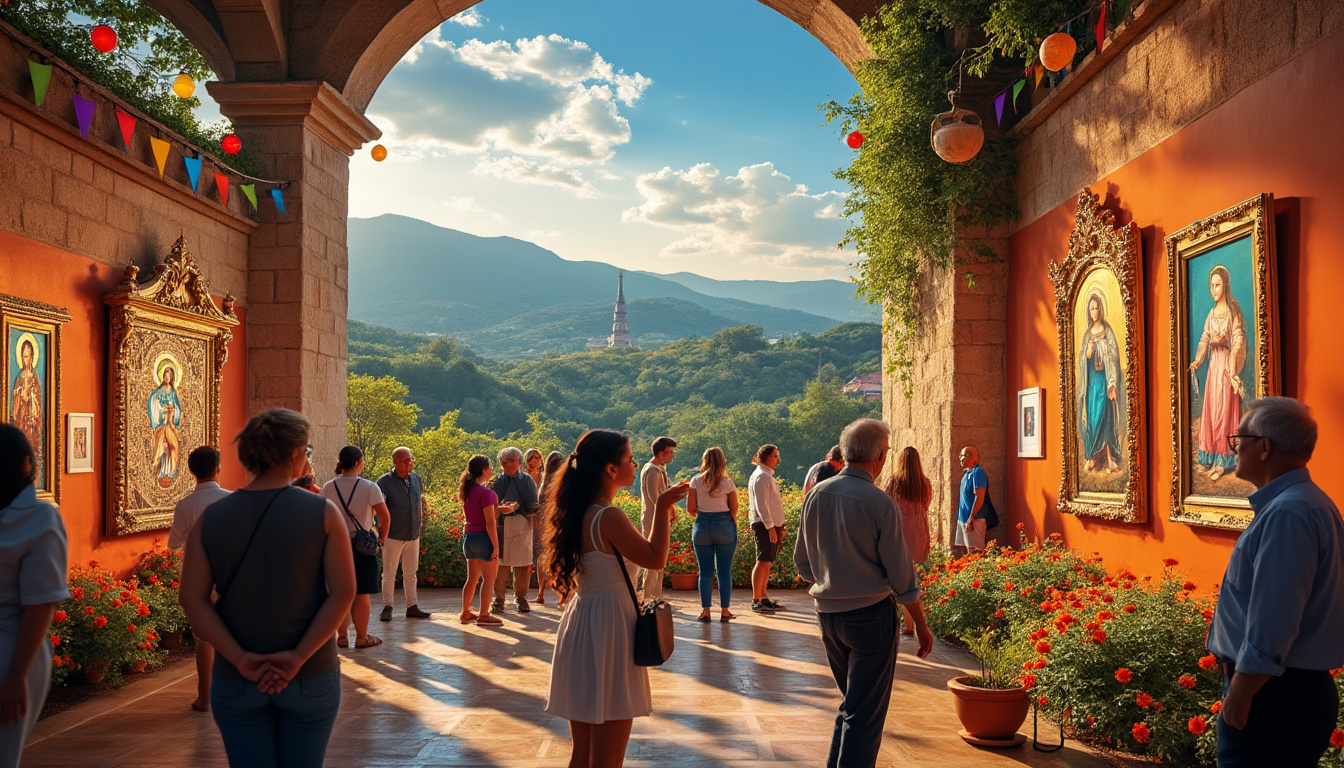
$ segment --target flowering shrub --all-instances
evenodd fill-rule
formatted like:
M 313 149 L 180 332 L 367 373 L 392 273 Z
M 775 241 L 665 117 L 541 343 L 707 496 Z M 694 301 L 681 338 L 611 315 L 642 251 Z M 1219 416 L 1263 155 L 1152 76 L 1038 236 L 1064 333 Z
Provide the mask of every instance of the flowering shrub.
M 698 565 L 692 547 L 680 541 L 672 541 L 665 573 L 698 573 Z
M 466 560 L 462 552 L 465 524 L 462 508 L 455 489 L 451 491 L 435 491 L 427 494 L 428 507 L 420 541 L 421 550 L 417 576 L 419 586 L 460 588 L 465 582 L 467 573 Z
M 175 549 L 170 549 L 161 545 L 156 537 L 150 550 L 141 555 L 131 573 L 143 585 L 169 585 L 176 591 L 181 576 L 182 551 Z
M 122 581 L 92 561 L 88 566 L 72 568 L 68 579 L 72 598 L 59 604 L 53 619 L 51 638 L 57 658 L 53 659 L 57 679 L 62 680 L 72 671 L 106 666 L 106 677 L 114 683 L 120 680 L 122 665 L 137 661 L 158 662 L 164 654 L 154 648 L 158 635 L 153 626 L 153 610 L 139 597 L 135 581 Z
M 155 538 L 151 550 L 142 554 L 133 570 L 133 575 L 139 586 L 137 592 L 150 609 L 154 627 L 160 633 L 184 633 L 190 627 L 187 617 L 179 602 L 179 582 L 181 575 L 181 551 L 164 547 Z

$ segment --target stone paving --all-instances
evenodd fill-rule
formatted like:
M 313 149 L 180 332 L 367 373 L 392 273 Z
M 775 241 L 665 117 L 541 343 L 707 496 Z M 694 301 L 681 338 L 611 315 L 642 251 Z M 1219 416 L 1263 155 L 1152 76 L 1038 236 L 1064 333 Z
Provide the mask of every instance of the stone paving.
M 372 650 L 341 650 L 344 700 L 327 757 L 329 766 L 469 766 L 548 768 L 566 765 L 570 747 L 567 723 L 543 713 L 558 610 L 548 605 L 519 616 L 510 605 L 501 628 L 464 627 L 455 622 L 461 599 L 455 590 L 424 590 L 421 606 L 436 613 L 432 620 L 405 620 L 399 611 L 391 623 L 372 622 L 385 644 Z M 824 766 L 838 694 L 825 661 L 809 599 L 801 593 L 776 595 L 793 609 L 771 617 L 757 616 L 741 605 L 733 623 L 697 623 L 698 596 L 690 592 L 670 592 L 678 611 L 676 651 L 667 665 L 651 672 L 656 714 L 635 721 L 626 766 Z M 150 680 L 72 708 L 40 722 L 24 755 L 24 767 L 65 766 L 156 766 L 226 766 L 222 745 L 210 716 L 189 710 L 195 687 L 193 663 L 182 662 Z M 969 656 L 941 644 L 927 660 L 914 657 L 914 640 L 905 639 L 879 766 L 1023 766 L 1104 768 L 1105 762 L 1072 743 L 1056 753 L 1035 752 L 1030 746 L 988 751 L 964 744 L 944 682 L 968 668 Z

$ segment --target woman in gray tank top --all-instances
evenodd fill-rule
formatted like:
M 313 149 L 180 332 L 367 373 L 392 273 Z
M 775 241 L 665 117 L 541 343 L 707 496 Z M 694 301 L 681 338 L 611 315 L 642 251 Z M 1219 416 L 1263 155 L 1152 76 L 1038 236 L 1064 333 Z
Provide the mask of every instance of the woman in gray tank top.
M 333 502 L 289 485 L 304 469 L 310 429 L 309 420 L 292 410 L 273 409 L 254 416 L 235 440 L 240 462 L 255 476 L 251 483 L 208 507 L 188 539 L 180 596 L 195 633 L 216 648 L 210 704 L 231 766 L 301 768 L 321 766 L 340 703 L 339 663 L 333 635 L 350 608 L 356 591 L 352 552 L 346 522 Z M 212 588 L 220 594 L 217 603 L 210 600 Z

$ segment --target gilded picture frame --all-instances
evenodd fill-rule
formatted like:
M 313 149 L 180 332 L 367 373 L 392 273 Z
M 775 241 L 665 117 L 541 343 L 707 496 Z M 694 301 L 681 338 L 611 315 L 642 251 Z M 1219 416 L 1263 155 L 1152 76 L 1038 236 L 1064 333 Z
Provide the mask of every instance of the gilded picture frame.
M 4 408 L 0 410 L 0 420 L 18 427 L 28 437 L 36 459 L 35 480 L 38 498 L 59 504 L 61 496 L 62 457 L 61 380 L 61 327 L 72 318 L 65 309 L 37 301 L 0 294 L 0 341 L 4 354 Z
M 175 504 L 195 488 L 185 460 L 195 447 L 219 444 L 221 380 L 233 327 L 238 324 L 231 295 L 218 307 L 183 238 L 179 238 L 163 263 L 156 266 L 149 280 L 141 284 L 136 266 L 127 266 L 122 284 L 103 299 L 110 308 L 110 360 L 108 423 L 108 496 L 106 529 L 115 535 L 170 528 Z
M 1102 207 L 1097 195 L 1085 189 L 1080 194 L 1066 257 L 1049 265 L 1049 277 L 1054 287 L 1059 346 L 1062 470 L 1057 509 L 1061 512 L 1129 523 L 1142 523 L 1147 521 L 1146 499 L 1143 292 L 1141 247 L 1138 225 L 1131 223 L 1117 229 L 1113 212 Z
M 1253 516 L 1247 497 L 1255 487 L 1235 476 L 1235 459 L 1226 438 L 1234 432 L 1249 400 L 1280 394 L 1276 264 L 1272 194 L 1260 194 L 1165 237 L 1170 303 L 1173 456 L 1170 521 L 1233 530 L 1246 529 Z

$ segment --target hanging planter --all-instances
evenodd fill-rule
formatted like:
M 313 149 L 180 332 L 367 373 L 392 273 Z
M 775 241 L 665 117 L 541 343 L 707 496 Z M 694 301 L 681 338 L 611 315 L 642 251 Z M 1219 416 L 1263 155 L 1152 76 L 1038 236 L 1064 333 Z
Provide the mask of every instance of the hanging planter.
M 948 94 L 953 109 L 935 116 L 930 129 L 930 144 L 935 153 L 946 162 L 957 164 L 967 162 L 978 154 L 984 143 L 984 133 L 979 116 L 974 112 L 961 108 L 957 104 L 957 92 L 953 91 Z

